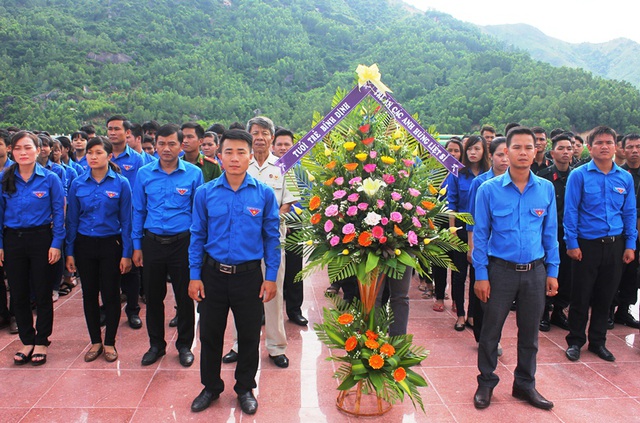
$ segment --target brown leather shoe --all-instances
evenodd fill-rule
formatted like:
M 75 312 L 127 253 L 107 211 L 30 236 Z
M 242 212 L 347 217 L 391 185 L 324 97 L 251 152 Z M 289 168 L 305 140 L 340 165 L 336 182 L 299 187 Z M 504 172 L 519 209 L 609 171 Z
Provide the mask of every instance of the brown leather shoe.
M 101 344 L 100 347 L 96 350 L 91 350 L 91 349 L 85 354 L 84 359 L 85 362 L 90 362 L 94 361 L 102 354 L 103 350 L 103 346 Z
M 113 348 L 113 351 L 107 351 L 105 348 L 104 352 L 105 360 L 108 362 L 113 362 L 117 360 L 118 358 L 118 353 L 114 346 Z

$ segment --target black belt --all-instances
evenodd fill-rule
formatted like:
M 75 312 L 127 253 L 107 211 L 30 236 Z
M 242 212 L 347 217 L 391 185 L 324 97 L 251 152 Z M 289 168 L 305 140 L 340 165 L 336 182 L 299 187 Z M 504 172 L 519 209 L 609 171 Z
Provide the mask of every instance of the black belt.
M 51 224 L 44 224 L 46 225 L 34 226 L 36 227 L 18 228 L 13 228 L 7 227 L 5 228 L 7 232 L 16 233 L 19 235 L 17 236 L 22 236 L 22 234 L 29 233 L 36 233 L 50 231 L 51 229 Z
M 171 235 L 167 236 L 155 234 L 145 229 L 145 235 L 163 245 L 171 244 L 177 241 L 185 238 L 190 235 L 190 231 L 186 231 L 175 235 Z
M 222 273 L 229 274 L 233 274 L 245 272 L 253 270 L 259 268 L 261 265 L 261 260 L 256 260 L 243 263 L 237 265 L 233 265 L 225 264 L 219 262 L 209 256 L 205 257 L 205 264 L 211 266 L 215 269 Z
M 494 263 L 498 264 L 509 269 L 521 272 L 526 272 L 532 270 L 538 266 L 544 265 L 544 259 L 538 259 L 529 263 L 525 263 L 521 264 L 511 262 L 495 257 L 490 257 L 490 261 Z
M 613 243 L 617 240 L 621 239 L 621 235 L 616 235 L 618 236 L 608 236 L 595 239 L 582 239 L 582 238 L 579 240 L 590 242 L 605 244 L 609 244 Z

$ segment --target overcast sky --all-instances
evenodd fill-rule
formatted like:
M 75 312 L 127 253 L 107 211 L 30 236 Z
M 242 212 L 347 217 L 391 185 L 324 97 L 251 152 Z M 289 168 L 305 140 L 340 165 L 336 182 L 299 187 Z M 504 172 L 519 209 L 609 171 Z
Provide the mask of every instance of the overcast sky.
M 434 9 L 451 15 L 456 19 L 480 25 L 525 23 L 536 27 L 547 35 L 572 43 L 588 42 L 595 43 L 605 42 L 620 37 L 628 38 L 640 43 L 640 27 L 638 20 L 640 5 L 634 0 L 538 0 L 534 1 L 476 0 L 403 0 L 422 10 Z

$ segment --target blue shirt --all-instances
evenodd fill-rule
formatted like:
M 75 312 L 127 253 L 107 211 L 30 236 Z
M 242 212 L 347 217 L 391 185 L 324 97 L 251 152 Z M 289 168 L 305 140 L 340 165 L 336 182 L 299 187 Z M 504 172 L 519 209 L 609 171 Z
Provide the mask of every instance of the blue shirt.
M 67 194 L 69 193 L 69 189 L 71 185 L 72 182 L 77 178 L 78 174 L 75 169 L 71 166 L 61 163 L 61 165 L 65 172 L 66 182 L 65 191 L 66 189 Z
M 178 160 L 177 168 L 168 175 L 160 166 L 160 161 L 156 161 L 139 169 L 137 178 L 138 182 L 133 188 L 133 224 L 132 237 L 134 249 L 140 251 L 142 238 L 145 229 L 155 234 L 170 236 L 189 230 L 191 222 L 193 199 L 197 188 L 204 183 L 202 172 L 199 168 L 182 160 Z
M 105 237 L 117 235 L 122 235 L 123 257 L 128 258 L 132 257 L 131 223 L 132 219 L 131 190 L 128 180 L 123 176 L 109 169 L 104 179 L 99 182 L 94 179 L 90 171 L 85 173 L 74 180 L 69 191 L 66 222 L 67 233 L 66 242 L 66 256 L 72 256 L 74 252 L 74 245 L 77 233 L 87 236 L 96 237 Z
M 156 161 L 158 160 L 158 158 L 149 154 L 149 153 L 143 151 L 143 153 L 139 153 L 142 155 L 143 161 L 145 165 Z
M 477 280 L 487 280 L 489 257 L 494 257 L 511 262 L 521 264 L 544 258 L 548 276 L 556 278 L 558 274 L 559 256 L 557 233 L 557 213 L 554 188 L 551 182 L 538 177 L 530 172 L 529 180 L 522 193 L 513 182 L 508 172 L 483 183 L 477 191 L 475 210 L 476 214 L 473 239 L 474 247 L 472 255 Z
M 137 175 L 140 168 L 145 165 L 145 163 L 141 155 L 127 145 L 125 145 L 124 151 L 118 156 L 113 155 L 111 161 L 120 167 L 123 176 L 125 176 L 129 181 L 132 188 L 135 188 Z
M 66 163 L 66 165 L 73 168 L 76 172 L 78 176 L 82 174 L 83 174 L 86 169 L 85 167 L 84 167 L 79 163 L 73 160 L 69 159 L 68 163 Z M 87 165 L 86 160 L 86 156 L 84 157 L 83 157 L 85 165 Z
M 627 249 L 635 249 L 638 234 L 636 226 L 636 202 L 633 181 L 633 177 L 614 163 L 611 171 L 605 174 L 592 161 L 570 172 L 568 177 L 565 195 L 565 209 L 563 222 L 567 249 L 579 248 L 578 238 L 587 239 L 595 239 L 610 236 L 617 236 L 622 234 L 626 238 L 625 245 Z
M 59 177 L 63 185 L 65 197 L 68 193 L 68 184 L 66 170 L 60 165 L 49 160 L 48 161 L 44 168 L 51 171 Z
M 447 198 L 449 205 L 449 209 L 458 212 L 470 212 L 469 195 L 471 184 L 476 177 L 471 171 L 459 173 L 457 177 L 451 173 L 447 178 L 446 182 L 447 190 Z
M 77 164 L 81 166 L 84 171 L 88 170 L 89 167 L 87 162 L 86 153 L 82 158 L 78 160 Z M 79 175 L 82 173 L 78 172 Z
M 5 169 L 7 168 L 14 163 L 15 163 L 15 162 L 11 160 L 11 159 L 7 157 L 4 167 Z
M 276 280 L 281 257 L 279 224 L 280 226 L 279 209 L 273 189 L 258 181 L 247 173 L 244 180 L 236 192 L 232 190 L 224 172 L 222 176 L 204 185 L 197 190 L 194 205 L 189 252 L 190 276 L 192 280 L 200 280 L 204 254 L 206 253 L 218 262 L 226 264 L 238 264 L 250 261 L 264 259 L 266 269 L 265 280 L 272 281 Z
M 473 216 L 475 221 L 475 203 L 478 189 L 482 184 L 484 182 L 495 177 L 496 176 L 494 172 L 492 167 L 486 172 L 481 174 L 474 178 L 471 184 L 469 191 L 469 213 Z M 467 232 L 473 232 L 475 226 L 471 224 L 467 224 Z
M 15 180 L 17 192 L 10 194 L 3 191 L 0 200 L 0 228 L 6 227 L 14 229 L 32 228 L 53 223 L 53 238 L 51 247 L 61 249 L 63 245 L 65 236 L 64 219 L 64 189 L 59 177 L 36 163 L 34 172 L 27 182 L 23 180 L 19 172 L 19 167 L 15 168 Z M 0 248 L 4 248 L 2 231 L 0 231 Z M 1 172 L 0 180 L 5 173 Z

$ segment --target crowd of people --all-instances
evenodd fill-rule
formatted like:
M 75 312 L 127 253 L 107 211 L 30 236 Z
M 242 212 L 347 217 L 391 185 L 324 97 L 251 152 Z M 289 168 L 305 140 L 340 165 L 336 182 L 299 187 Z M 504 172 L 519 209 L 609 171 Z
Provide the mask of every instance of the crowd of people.
M 244 413 L 255 414 L 258 404 L 254 394 L 261 326 L 265 325 L 266 349 L 275 367 L 289 367 L 284 311 L 291 322 L 305 327 L 309 321 L 302 315 L 303 283 L 292 283 L 302 266 L 303 257 L 279 249 L 289 231 L 280 217 L 299 201 L 292 172 L 282 175 L 275 161 L 294 145 L 294 134 L 264 117 L 255 117 L 246 124 L 213 125 L 206 130 L 196 122 L 160 125 L 154 121 L 137 124 L 118 114 L 107 119 L 103 137 L 89 124 L 68 137 L 11 128 L 0 130 L 0 159 L 2 195 L 0 201 L 0 260 L 11 291 L 8 302 L 5 283 L 0 284 L 0 324 L 19 334 L 22 346 L 14 357 L 15 365 L 45 365 L 53 326 L 53 303 L 81 282 L 84 313 L 91 344 L 83 359 L 89 363 L 103 356 L 109 363 L 118 360 L 116 341 L 124 298 L 128 326 L 135 330 L 146 326 L 150 347 L 140 360 L 143 366 L 151 365 L 167 353 L 164 300 L 171 282 L 177 310 L 168 326 L 177 327 L 176 352 L 180 364 L 187 367 L 194 363 L 195 312 L 200 313 L 201 379 L 204 388 L 191 404 L 194 412 L 205 410 L 225 389 L 220 375 L 222 363 L 237 363 L 234 389 Z M 566 357 L 578 361 L 583 345 L 606 361 L 616 360 L 606 346 L 606 331 L 617 323 L 640 329 L 629 308 L 637 302 L 637 195 L 640 184 L 640 135 L 618 136 L 612 128 L 596 127 L 585 139 L 589 154 L 583 154 L 584 140 L 577 134 L 559 129 L 551 131 L 508 124 L 503 135 L 485 125 L 478 135 L 450 138 L 444 147 L 465 166 L 457 177 L 451 174 L 445 181 L 450 210 L 472 213 L 474 225 L 450 219 L 450 225 L 469 246 L 469 253 L 452 252 L 451 296 L 456 332 L 472 326 L 478 346 L 478 390 L 473 400 L 477 408 L 487 408 L 498 379 L 495 374 L 502 327 L 510 309 L 518 313 L 518 358 L 512 394 L 546 410 L 554 406 L 534 389 L 538 331 L 549 331 L 552 325 L 568 331 Z M 376 303 L 389 302 L 396 318 L 390 335 L 406 333 L 411 275 L 409 270 L 401 280 L 390 280 Z M 433 266 L 431 275 L 417 285 L 436 313 L 444 311 L 448 270 Z M 333 295 L 343 288 L 346 300 L 359 295 L 352 278 L 333 283 L 326 291 Z M 223 356 L 223 340 L 229 309 L 233 312 L 234 346 Z M 140 300 L 146 304 L 145 326 L 140 317 Z M 465 304 L 466 281 L 470 291 Z

